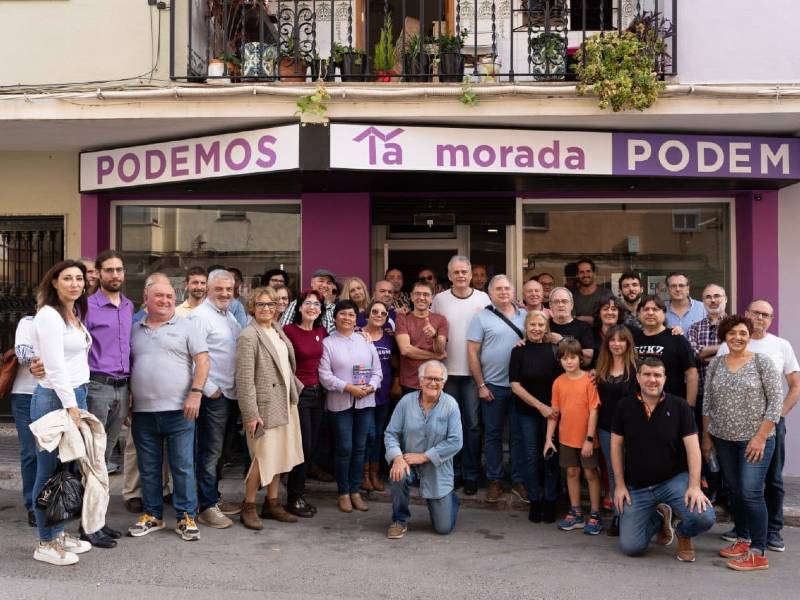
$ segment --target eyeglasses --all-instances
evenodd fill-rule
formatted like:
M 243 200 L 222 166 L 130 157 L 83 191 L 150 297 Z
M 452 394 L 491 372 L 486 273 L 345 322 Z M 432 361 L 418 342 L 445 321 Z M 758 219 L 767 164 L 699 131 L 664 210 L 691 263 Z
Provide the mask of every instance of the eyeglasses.
M 418 292 L 416 291 L 412 293 L 412 296 L 421 297 L 430 297 L 433 295 L 429 292 Z
M 105 267 L 101 269 L 101 271 L 106 274 L 125 273 L 126 269 L 124 267 L 120 267 L 114 268 L 110 267 L 106 268 Z
M 277 304 L 276 302 L 255 302 L 254 306 L 255 306 L 256 309 L 263 309 L 267 308 L 271 310 L 273 310 L 276 308 Z
M 388 316 L 388 312 L 374 309 L 370 311 L 370 315 L 373 316 L 381 317 L 382 318 Z
M 703 298 L 705 300 L 720 300 L 726 297 L 722 294 L 707 294 L 709 295 L 704 295 Z
M 550 298 L 550 304 L 561 305 L 566 305 L 570 303 L 570 299 L 554 299 Z
M 440 384 L 444 382 L 444 378 L 441 377 L 423 376 L 422 379 L 427 382 L 431 383 Z
M 317 308 L 317 309 L 321 308 L 321 303 L 317 301 L 311 301 L 307 300 L 302 303 L 302 306 L 309 308 Z
M 427 276 L 421 276 L 420 275 L 419 280 L 428 281 L 433 281 L 434 277 L 431 275 Z
M 285 280 L 281 277 L 271 277 L 269 280 L 270 283 L 276 283 L 285 284 Z
M 750 311 L 746 311 L 754 317 L 759 318 L 764 320 L 768 320 L 773 318 L 773 314 L 763 312 L 759 311 L 749 310 Z

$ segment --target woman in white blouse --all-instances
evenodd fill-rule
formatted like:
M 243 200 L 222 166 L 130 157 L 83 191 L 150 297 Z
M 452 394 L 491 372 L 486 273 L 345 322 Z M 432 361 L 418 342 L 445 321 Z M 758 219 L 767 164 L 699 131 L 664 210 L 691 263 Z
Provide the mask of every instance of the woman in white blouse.
M 86 394 L 89 378 L 88 351 L 91 344 L 91 337 L 81 320 L 87 312 L 86 267 L 78 261 L 66 260 L 54 265 L 44 276 L 39 288 L 40 307 L 34 321 L 34 352 L 42 361 L 46 375 L 39 380 L 31 401 L 31 421 L 35 421 L 46 414 L 56 410 L 66 409 L 77 426 L 80 419 L 80 410 L 87 410 Z M 91 550 L 91 544 L 64 533 L 63 524 L 52 527 L 45 526 L 45 513 L 37 507 L 35 513 L 39 537 L 39 541 L 33 559 L 59 566 L 78 563 L 77 554 Z M 60 467 L 58 452 L 37 451 L 36 477 L 31 496 L 36 499 L 45 483 Z

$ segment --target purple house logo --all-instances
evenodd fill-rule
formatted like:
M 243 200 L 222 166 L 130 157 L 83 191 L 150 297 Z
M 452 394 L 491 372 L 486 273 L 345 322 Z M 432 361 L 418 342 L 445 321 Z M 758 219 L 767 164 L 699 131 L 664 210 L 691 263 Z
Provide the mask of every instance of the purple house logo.
M 386 133 L 373 126 L 369 126 L 352 139 L 359 143 L 366 139 L 368 140 L 369 150 L 369 164 L 373 166 L 377 165 L 380 157 L 380 165 L 403 165 L 403 152 L 402 148 L 398 143 L 389 141 L 403 133 L 404 129 L 400 128 L 395 128 Z M 379 151 L 377 139 L 381 142 Z

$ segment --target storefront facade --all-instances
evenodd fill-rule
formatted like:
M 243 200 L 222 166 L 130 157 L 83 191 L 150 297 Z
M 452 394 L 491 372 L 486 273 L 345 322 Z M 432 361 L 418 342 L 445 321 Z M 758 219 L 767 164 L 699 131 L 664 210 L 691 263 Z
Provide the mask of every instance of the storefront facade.
M 488 274 L 507 273 L 518 283 L 541 271 L 553 274 L 557 282 L 564 282 L 564 265 L 586 255 L 597 261 L 599 282 L 615 290 L 618 274 L 628 270 L 640 272 L 649 291 L 663 292 L 664 275 L 680 269 L 690 273 L 696 298 L 705 282 L 718 282 L 728 290 L 732 309 L 744 306 L 755 294 L 778 302 L 778 189 L 800 179 L 800 143 L 797 139 L 471 128 L 415 127 L 378 124 L 333 123 L 330 127 L 292 125 L 81 154 L 81 251 L 86 256 L 112 245 L 126 254 L 131 294 L 151 271 L 166 271 L 178 285 L 188 266 L 218 264 L 240 268 L 250 287 L 267 268 L 282 268 L 291 273 L 294 287 L 304 287 L 315 268 L 326 267 L 343 277 L 354 275 L 375 282 L 389 266 L 399 266 L 410 279 L 422 265 L 433 267 L 444 279 L 444 267 L 450 255 L 463 252 L 487 267 Z

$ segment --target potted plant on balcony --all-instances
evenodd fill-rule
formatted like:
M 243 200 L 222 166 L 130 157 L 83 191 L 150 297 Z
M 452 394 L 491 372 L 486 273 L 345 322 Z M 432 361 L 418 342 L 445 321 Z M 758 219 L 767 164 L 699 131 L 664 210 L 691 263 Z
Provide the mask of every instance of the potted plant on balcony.
M 313 81 L 317 81 L 319 78 L 329 82 L 334 81 L 336 64 L 332 58 L 322 58 L 316 51 L 310 60 L 310 67 L 311 77 Z
M 393 43 L 393 28 L 390 14 L 386 14 L 383 26 L 380 31 L 379 41 L 374 46 L 373 65 L 377 82 L 391 82 L 393 78 L 397 73 L 394 69 L 396 62 L 396 56 L 395 47 Z
M 464 72 L 464 56 L 461 52 L 464 40 L 468 33 L 465 28 L 457 35 L 442 34 L 438 37 L 437 42 L 439 54 L 438 58 L 439 64 L 438 72 L 440 82 L 455 82 L 459 83 L 463 80 Z
M 280 80 L 288 82 L 304 82 L 306 77 L 307 61 L 306 57 L 295 44 L 294 38 L 290 37 L 281 45 L 279 68 Z
M 339 67 L 342 82 L 363 81 L 367 63 L 365 51 L 349 46 L 344 46 L 338 42 L 334 42 L 332 50 L 332 58 L 335 64 Z
M 428 52 L 426 45 L 429 40 L 423 41 L 419 34 L 415 33 L 406 38 L 405 51 L 403 55 L 403 68 L 406 81 L 424 81 L 426 82 L 431 80 L 431 56 Z
M 260 0 L 208 0 L 207 17 L 209 25 L 209 34 L 210 54 L 213 58 L 209 60 L 208 77 L 230 76 L 238 73 L 238 69 L 241 65 L 241 57 L 238 51 L 243 42 L 243 21 L 246 17 L 247 11 L 253 8 Z

